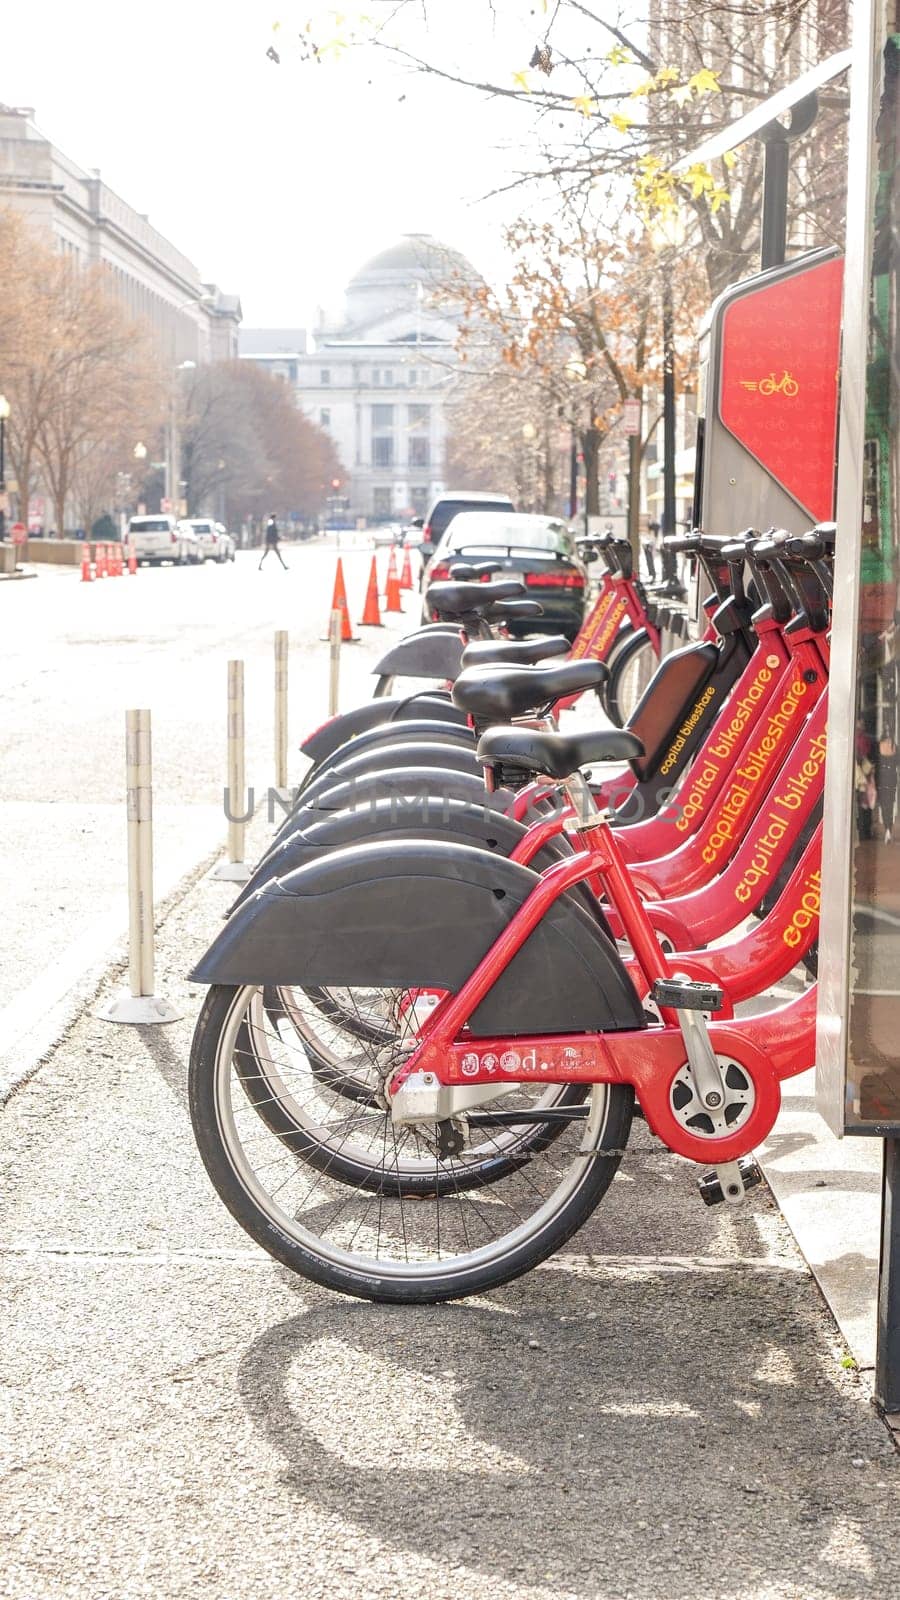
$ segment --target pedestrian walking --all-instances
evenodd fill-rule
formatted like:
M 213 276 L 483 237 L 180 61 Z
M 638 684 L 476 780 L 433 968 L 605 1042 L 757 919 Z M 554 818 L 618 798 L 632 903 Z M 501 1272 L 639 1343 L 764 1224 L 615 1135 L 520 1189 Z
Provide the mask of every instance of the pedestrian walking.
M 882 822 L 884 843 L 890 844 L 892 839 L 898 780 L 898 754 L 891 727 L 886 727 L 879 742 L 876 769 L 878 799 Z
M 278 526 L 274 513 L 269 515 L 265 531 L 265 548 L 259 564 L 259 571 L 270 553 L 274 552 L 281 564 L 283 569 L 288 570 L 281 555 L 279 546 L 280 542 Z

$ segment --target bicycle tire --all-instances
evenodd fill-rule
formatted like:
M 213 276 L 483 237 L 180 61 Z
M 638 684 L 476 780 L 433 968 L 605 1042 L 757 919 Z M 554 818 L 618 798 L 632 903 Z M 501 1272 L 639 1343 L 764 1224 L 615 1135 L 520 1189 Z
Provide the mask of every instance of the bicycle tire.
M 590 1093 L 588 1119 L 574 1124 L 574 1136 L 553 1142 L 553 1162 L 531 1158 L 505 1181 L 513 1186 L 523 1174 L 522 1193 L 535 1212 L 526 1218 L 501 1194 L 502 1184 L 456 1196 L 418 1197 L 409 1211 L 382 1192 L 363 1193 L 362 1210 L 348 1211 L 354 1196 L 343 1183 L 332 1200 L 328 1174 L 316 1173 L 306 1189 L 309 1168 L 281 1145 L 280 1170 L 271 1173 L 272 1159 L 265 1159 L 258 1173 L 248 1160 L 247 1142 L 274 1138 L 242 1098 L 235 1109 L 232 1055 L 245 1012 L 257 989 L 211 986 L 195 1028 L 189 1073 L 189 1104 L 195 1139 L 210 1180 L 232 1216 L 263 1249 L 293 1271 L 332 1290 L 375 1301 L 412 1304 L 433 1303 L 490 1290 L 526 1272 L 560 1249 L 593 1212 L 611 1184 L 630 1132 L 634 1091 L 624 1085 L 594 1086 Z M 481 1194 L 492 1225 L 484 1244 L 471 1242 Z M 452 1228 L 462 1218 L 465 1247 L 451 1254 Z M 496 1231 L 510 1210 L 516 1224 L 506 1233 Z M 432 1215 L 443 1203 L 445 1223 L 437 1223 L 436 1244 Z M 243 1111 L 253 1119 L 239 1135 L 236 1118 Z M 385 1113 L 385 1141 L 397 1133 Z M 268 1166 L 272 1194 L 259 1176 Z
M 619 727 L 626 727 L 658 664 L 658 658 L 648 631 L 642 628 L 630 632 L 613 654 L 608 664 L 609 675 L 601 691 L 604 707 L 611 720 Z

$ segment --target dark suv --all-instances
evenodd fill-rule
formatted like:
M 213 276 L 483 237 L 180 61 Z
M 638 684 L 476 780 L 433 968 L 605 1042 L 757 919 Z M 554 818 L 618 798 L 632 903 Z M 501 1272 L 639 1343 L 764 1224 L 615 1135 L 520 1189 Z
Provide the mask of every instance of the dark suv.
M 509 497 L 503 494 L 474 491 L 445 491 L 433 501 L 425 518 L 422 531 L 423 555 L 423 570 L 454 516 L 461 512 L 497 512 L 508 513 L 516 509 Z

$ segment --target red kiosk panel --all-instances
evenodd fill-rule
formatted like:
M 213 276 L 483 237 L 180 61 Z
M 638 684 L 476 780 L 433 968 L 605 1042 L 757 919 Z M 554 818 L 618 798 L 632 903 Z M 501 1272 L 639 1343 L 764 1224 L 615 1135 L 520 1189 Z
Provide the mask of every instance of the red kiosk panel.
M 813 521 L 831 520 L 833 514 L 843 262 L 832 260 L 741 296 L 724 311 L 719 409 L 722 423 L 808 513 Z

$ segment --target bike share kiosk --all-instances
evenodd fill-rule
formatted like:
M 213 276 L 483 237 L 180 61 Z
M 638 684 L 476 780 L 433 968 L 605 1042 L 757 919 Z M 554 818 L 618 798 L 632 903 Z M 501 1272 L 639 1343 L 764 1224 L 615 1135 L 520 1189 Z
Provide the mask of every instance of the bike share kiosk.
M 886 1412 L 900 1412 L 900 842 L 897 838 L 898 631 L 900 393 L 898 359 L 900 316 L 900 170 L 900 9 L 893 0 L 860 0 L 855 16 L 840 413 L 834 622 L 826 784 L 817 1056 L 817 1105 L 835 1133 L 879 1136 L 884 1142 L 883 1195 L 875 1393 Z

